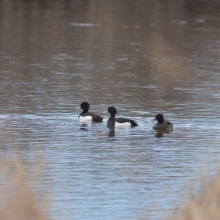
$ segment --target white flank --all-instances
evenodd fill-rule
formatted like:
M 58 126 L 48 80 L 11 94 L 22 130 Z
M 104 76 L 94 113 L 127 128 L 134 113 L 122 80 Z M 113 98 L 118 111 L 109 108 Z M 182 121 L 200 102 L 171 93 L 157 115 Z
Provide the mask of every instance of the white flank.
M 115 122 L 115 127 L 118 128 L 131 128 L 131 123 L 129 122 L 121 123 Z
M 92 116 L 83 116 L 85 117 L 81 116 L 79 118 L 80 123 L 81 122 L 87 122 L 92 121 Z

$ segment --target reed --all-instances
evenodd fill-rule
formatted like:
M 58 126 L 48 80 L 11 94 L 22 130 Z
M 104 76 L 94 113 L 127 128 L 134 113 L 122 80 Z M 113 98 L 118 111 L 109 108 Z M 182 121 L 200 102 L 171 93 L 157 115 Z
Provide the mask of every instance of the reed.
M 1 181 L 0 188 L 0 219 L 5 220 L 49 220 L 47 201 L 43 193 L 34 191 L 32 185 L 30 181 L 30 172 L 28 175 L 26 169 L 20 158 L 17 156 L 15 156 L 11 159 L 1 159 L 0 166 L 0 177 Z
M 0 220 L 49 220 L 49 212 L 47 199 L 44 192 L 33 190 L 32 183 L 33 182 L 30 174 L 28 174 L 22 161 L 18 156 L 14 156 L 11 160 L 0 159 L 0 178 L 1 182 L 0 187 Z M 210 180 L 208 176 L 201 178 L 199 189 L 198 188 L 186 199 L 181 208 L 176 209 L 174 215 L 163 219 L 172 220 L 220 220 L 220 169 L 215 177 Z
M 198 190 L 194 191 L 184 203 L 182 207 L 176 210 L 174 216 L 168 218 L 168 220 L 219 220 L 220 218 L 220 172 L 219 170 L 215 177 L 210 180 L 208 176 L 204 177 L 200 180 L 200 185 Z

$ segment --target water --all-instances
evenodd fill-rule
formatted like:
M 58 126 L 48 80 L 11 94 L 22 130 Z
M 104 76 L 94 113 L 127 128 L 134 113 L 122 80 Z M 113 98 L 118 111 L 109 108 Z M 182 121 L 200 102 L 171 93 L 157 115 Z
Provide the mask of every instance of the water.
M 171 213 L 175 204 L 181 204 L 181 199 L 184 194 L 185 184 L 196 177 L 207 166 L 214 175 L 219 158 L 220 128 L 219 109 L 220 105 L 219 76 L 220 63 L 219 56 L 219 1 L 194 3 L 187 1 L 128 1 L 15 1 L 8 0 L 0 3 L 0 122 L 1 156 L 10 156 L 15 152 L 21 155 L 28 168 L 28 161 L 33 159 L 36 153 L 44 157 L 45 167 L 41 172 L 41 180 L 34 185 L 45 189 L 48 193 L 51 201 L 50 215 L 54 219 L 138 219 L 147 215 L 151 219 L 160 219 L 165 213 Z M 101 113 L 110 106 L 116 106 L 119 115 L 137 120 L 139 127 L 131 129 L 119 129 L 111 134 L 106 126 L 109 114 Z M 91 111 L 99 113 L 105 117 L 103 123 L 82 126 L 77 122 L 80 111 L 76 109 L 82 101 L 88 101 L 91 106 Z M 163 113 L 166 118 L 174 123 L 174 131 L 168 134 L 158 134 L 152 129 L 154 116 L 158 113 Z

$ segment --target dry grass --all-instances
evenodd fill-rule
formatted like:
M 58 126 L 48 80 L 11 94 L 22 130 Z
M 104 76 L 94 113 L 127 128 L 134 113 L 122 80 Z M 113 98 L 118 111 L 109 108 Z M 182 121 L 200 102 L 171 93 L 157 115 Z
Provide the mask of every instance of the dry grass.
M 220 218 L 220 170 L 215 177 L 211 180 L 207 180 L 207 178 L 203 178 L 200 182 L 201 186 L 199 187 L 199 191 L 196 193 L 190 196 L 190 198 L 184 203 L 183 208 L 176 211 L 177 214 L 173 217 L 167 218 L 170 220 L 219 220 Z
M 0 188 L 0 220 L 49 220 L 49 216 L 47 202 L 43 193 L 37 193 L 32 189 L 30 181 L 30 175 L 27 176 L 27 172 L 24 165 L 19 157 L 15 156 L 11 161 L 1 160 L 0 165 L 0 177 L 1 181 Z M 207 181 L 207 178 L 203 178 L 200 182 L 201 185 L 195 194 L 191 195 L 189 199 L 184 203 L 183 208 L 177 209 L 175 215 L 165 219 L 172 220 L 220 220 L 220 170 L 215 177 L 211 180 Z
M 10 161 L 2 160 L 1 158 L 0 167 L 0 177 L 1 181 L 0 190 L 0 220 L 49 220 L 49 216 L 45 198 L 44 198 L 43 194 L 34 192 L 29 181 L 31 175 L 29 174 L 27 179 L 27 173 L 21 160 L 19 157 L 15 156 Z

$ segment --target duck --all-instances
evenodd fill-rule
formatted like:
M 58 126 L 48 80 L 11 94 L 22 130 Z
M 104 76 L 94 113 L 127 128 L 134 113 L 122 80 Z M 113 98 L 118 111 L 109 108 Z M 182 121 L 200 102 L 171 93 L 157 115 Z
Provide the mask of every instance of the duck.
M 90 122 L 88 121 L 97 122 L 101 122 L 103 119 L 104 118 L 100 116 L 91 112 L 89 112 L 90 104 L 87 102 L 82 102 L 80 106 L 81 108 L 82 109 L 83 109 L 82 113 L 80 114 L 78 118 L 80 122 Z
M 153 129 L 167 129 L 172 130 L 173 128 L 173 124 L 171 122 L 164 120 L 163 114 L 157 114 L 155 117 L 155 118 L 158 122 L 153 126 Z
M 117 113 L 117 111 L 115 107 L 109 107 L 108 110 L 109 114 L 110 112 L 110 117 L 107 122 L 107 125 L 109 128 L 114 127 L 119 127 L 123 128 L 128 127 L 126 128 L 138 126 L 138 124 L 133 120 L 125 118 L 119 117 L 121 118 L 115 118 L 115 116 Z

